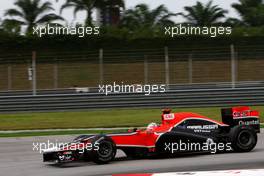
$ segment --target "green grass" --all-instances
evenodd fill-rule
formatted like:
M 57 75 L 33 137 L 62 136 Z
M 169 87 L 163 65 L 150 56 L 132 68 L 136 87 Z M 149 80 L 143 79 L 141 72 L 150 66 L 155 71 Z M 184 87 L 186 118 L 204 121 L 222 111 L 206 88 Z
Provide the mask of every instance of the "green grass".
M 121 127 L 144 126 L 151 122 L 160 122 L 161 116 L 160 118 L 161 113 L 160 109 L 135 109 L 131 110 L 123 109 L 117 109 L 113 110 L 88 111 L 84 112 L 64 112 L 46 113 L 14 114 L 0 114 L 0 130 L 20 130 L 43 129 L 51 129 L 84 128 L 109 127 Z M 195 112 L 209 117 L 213 119 L 219 120 L 221 119 L 220 108 L 214 108 L 177 108 L 173 109 L 174 112 L 178 112 L 187 111 Z M 256 106 L 251 108 L 261 111 L 261 122 L 264 122 L 264 106 Z
M 109 130 L 105 131 L 91 130 L 76 130 L 72 131 L 54 131 L 36 132 L 29 132 L 11 133 L 0 133 L 0 137 L 24 137 L 39 136 L 43 136 L 60 135 L 70 135 L 91 134 L 102 134 L 118 132 L 123 132 L 126 130 Z

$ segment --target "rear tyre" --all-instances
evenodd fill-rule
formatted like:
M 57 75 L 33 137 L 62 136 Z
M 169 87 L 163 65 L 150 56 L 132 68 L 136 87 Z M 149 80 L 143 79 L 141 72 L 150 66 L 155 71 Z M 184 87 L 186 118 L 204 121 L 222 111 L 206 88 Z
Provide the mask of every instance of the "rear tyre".
M 94 147 L 94 148 L 91 152 L 91 160 L 96 163 L 99 164 L 106 164 L 113 160 L 115 158 L 116 152 L 116 146 L 112 139 L 108 137 L 102 136 L 99 139 L 94 142 L 94 145 L 98 147 Z
M 231 137 L 231 145 L 234 151 L 237 152 L 248 152 L 252 150 L 256 146 L 257 142 L 257 135 L 255 131 L 251 128 L 247 126 L 235 126 L 235 127 L 231 129 L 230 133 Z

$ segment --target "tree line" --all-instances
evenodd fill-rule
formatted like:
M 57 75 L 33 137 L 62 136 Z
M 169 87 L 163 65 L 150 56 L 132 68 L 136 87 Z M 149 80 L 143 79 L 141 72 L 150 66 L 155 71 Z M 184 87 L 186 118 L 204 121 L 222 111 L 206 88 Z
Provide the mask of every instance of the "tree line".
M 192 6 L 188 6 L 184 7 L 184 11 L 175 13 L 169 11 L 165 5 L 161 5 L 156 8 L 152 9 L 146 4 L 139 4 L 132 8 L 126 10 L 124 0 L 66 0 L 60 9 L 60 14 L 56 14 L 53 7 L 53 3 L 47 0 L 16 0 L 14 4 L 16 8 L 7 9 L 1 19 L 0 27 L 1 33 L 20 35 L 24 26 L 26 35 L 31 35 L 34 26 L 46 24 L 57 24 L 62 25 L 68 23 L 61 15 L 65 9 L 73 8 L 73 16 L 75 17 L 78 12 L 82 11 L 86 12 L 86 18 L 82 25 L 87 26 L 95 25 L 92 13 L 98 8 L 102 13 L 106 13 L 107 8 L 112 7 L 119 7 L 122 12 L 121 18 L 119 24 L 114 26 L 102 24 L 102 27 L 104 34 L 115 35 L 115 33 L 119 35 L 150 36 L 160 35 L 161 29 L 165 26 L 178 24 L 174 17 L 180 16 L 184 18 L 186 24 L 190 24 L 194 26 L 231 26 L 235 28 L 247 28 L 262 29 L 264 22 L 264 5 L 262 0 L 241 0 L 237 3 L 233 3 L 232 6 L 241 18 L 228 18 L 228 11 L 214 4 L 212 0 L 206 3 L 202 3 L 198 1 Z

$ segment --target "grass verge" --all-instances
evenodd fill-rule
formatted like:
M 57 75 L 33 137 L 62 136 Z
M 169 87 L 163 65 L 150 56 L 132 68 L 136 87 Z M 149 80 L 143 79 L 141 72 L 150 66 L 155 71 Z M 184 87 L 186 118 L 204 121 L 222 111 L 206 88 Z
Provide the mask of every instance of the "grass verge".
M 74 112 L 59 112 L 47 113 L 7 114 L 0 114 L 0 131 L 9 130 L 23 130 L 46 129 L 56 129 L 81 128 L 120 127 L 144 126 L 151 122 L 155 122 L 159 123 L 161 118 L 160 117 L 161 112 L 160 109 L 116 109 L 112 110 L 100 110 L 96 111 Z M 211 108 L 177 108 L 173 109 L 173 112 L 184 112 L 188 111 L 198 113 L 206 116 L 213 119 L 221 120 L 220 108 L 213 107 Z M 252 108 L 260 111 L 261 122 L 264 122 L 264 106 L 256 106 Z
M 114 127 L 121 127 L 140 126 L 144 126 L 151 122 L 160 122 L 160 118 L 161 110 L 159 109 L 116 109 L 112 110 L 100 110 L 96 111 L 74 112 L 60 112 L 44 113 L 10 114 L 0 114 L 0 130 L 21 130 L 44 129 L 52 129 L 85 128 Z M 220 120 L 220 108 L 177 108 L 172 110 L 175 112 L 189 111 L 202 114 L 211 118 Z
M 112 133 L 119 132 L 123 132 L 126 130 L 109 130 L 105 131 L 93 130 L 74 130 L 72 131 L 54 131 L 36 132 L 28 132 L 10 133 L 0 133 L 0 137 L 24 137 L 41 136 L 45 136 L 62 135 L 73 135 L 90 134 L 101 134 Z

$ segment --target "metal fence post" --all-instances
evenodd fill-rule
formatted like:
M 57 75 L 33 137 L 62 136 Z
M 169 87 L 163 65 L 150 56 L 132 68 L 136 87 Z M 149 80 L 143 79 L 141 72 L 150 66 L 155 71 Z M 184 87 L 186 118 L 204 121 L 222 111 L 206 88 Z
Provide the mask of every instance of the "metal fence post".
M 232 86 L 233 90 L 235 88 L 236 80 L 236 64 L 235 51 L 233 43 L 230 47 L 231 51 L 231 78 Z
M 37 90 L 37 82 L 36 78 L 37 80 L 36 75 L 36 51 L 33 51 L 32 54 L 32 94 L 35 96 L 37 93 L 36 88 Z
M 12 66 L 10 65 L 8 65 L 7 70 L 7 79 L 8 83 L 7 81 L 7 88 L 9 92 L 12 88 Z
M 190 54 L 188 59 L 188 63 L 189 75 L 189 84 L 192 84 L 193 82 L 193 56 L 194 55 Z
M 164 48 L 165 54 L 165 83 L 167 87 L 168 87 L 170 79 L 169 76 L 169 56 L 168 47 L 166 47 Z
M 148 84 L 148 71 L 149 73 L 148 68 L 148 58 L 145 54 L 144 59 L 144 81 L 145 85 Z
M 99 52 L 99 65 L 100 79 L 100 84 L 102 85 L 104 81 L 104 75 L 103 60 L 103 49 L 100 49 Z

